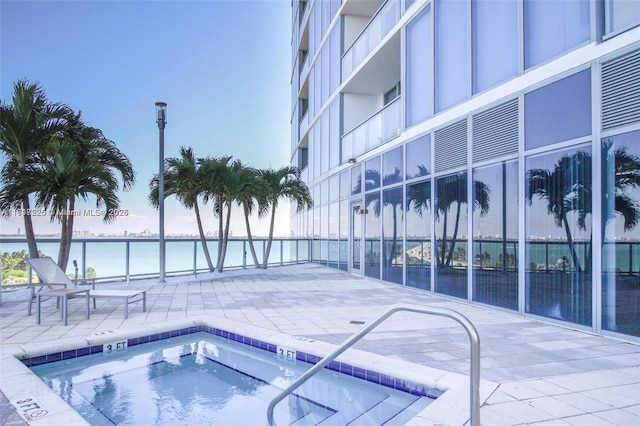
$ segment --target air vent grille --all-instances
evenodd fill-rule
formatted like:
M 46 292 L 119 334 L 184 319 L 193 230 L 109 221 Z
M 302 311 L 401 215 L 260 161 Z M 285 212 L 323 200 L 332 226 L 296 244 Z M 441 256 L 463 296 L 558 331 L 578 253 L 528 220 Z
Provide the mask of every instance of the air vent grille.
M 434 144 L 435 154 L 435 171 L 438 172 L 467 165 L 467 120 L 465 119 L 435 132 Z
M 473 116 L 472 121 L 472 133 L 473 137 L 472 156 L 474 162 L 483 161 L 518 152 L 518 98 Z
M 602 126 L 603 130 L 626 125 L 640 121 L 640 50 L 603 64 L 602 69 Z

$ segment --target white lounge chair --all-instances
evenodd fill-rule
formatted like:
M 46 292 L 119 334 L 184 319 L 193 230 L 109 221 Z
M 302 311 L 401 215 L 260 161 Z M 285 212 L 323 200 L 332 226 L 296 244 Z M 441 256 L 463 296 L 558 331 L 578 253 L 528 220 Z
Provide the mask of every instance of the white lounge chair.
M 142 301 L 142 310 L 146 313 L 146 291 L 142 290 L 121 290 L 95 289 L 95 279 L 85 279 L 71 280 L 54 261 L 51 257 L 45 257 L 41 258 L 30 258 L 26 259 L 27 262 L 36 273 L 42 282 L 41 286 L 53 286 L 71 289 L 82 289 L 76 285 L 91 285 L 89 292 L 89 297 L 93 299 L 93 306 L 96 310 L 96 298 L 112 298 L 121 299 L 124 303 L 125 310 L 123 318 L 128 319 L 128 305 L 137 302 Z M 31 315 L 31 306 L 35 297 L 35 286 L 31 286 L 31 296 L 29 302 L 28 314 Z

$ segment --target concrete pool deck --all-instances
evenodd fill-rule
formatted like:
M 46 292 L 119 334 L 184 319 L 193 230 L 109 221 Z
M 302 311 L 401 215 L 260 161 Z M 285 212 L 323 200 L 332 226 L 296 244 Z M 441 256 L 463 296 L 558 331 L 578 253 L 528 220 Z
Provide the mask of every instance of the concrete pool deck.
M 13 301 L 11 297 L 4 297 L 0 313 L 0 342 L 2 350 L 20 345 L 88 335 L 93 333 L 132 328 L 173 320 L 205 315 L 220 317 L 292 335 L 338 344 L 392 304 L 405 303 L 454 309 L 469 318 L 478 330 L 481 342 L 481 378 L 499 384 L 481 408 L 482 423 L 487 426 L 516 425 L 621 425 L 640 424 L 640 345 L 521 317 L 510 313 L 484 308 L 399 286 L 361 278 L 333 269 L 313 264 L 305 264 L 257 270 L 251 269 L 168 279 L 166 285 L 136 280 L 126 288 L 147 288 L 147 312 L 142 313 L 140 304 L 130 306 L 129 318 L 125 321 L 122 304 L 117 300 L 100 299 L 89 320 L 84 320 L 84 304 L 74 301 L 69 304 L 69 326 L 64 326 L 52 301 L 44 304 L 41 325 L 35 325 L 35 316 L 26 316 L 26 299 Z M 359 350 L 455 373 L 469 375 L 469 343 L 465 330 L 452 320 L 415 314 L 398 313 L 354 346 Z M 0 394 L 0 425 L 25 424 L 4 397 Z

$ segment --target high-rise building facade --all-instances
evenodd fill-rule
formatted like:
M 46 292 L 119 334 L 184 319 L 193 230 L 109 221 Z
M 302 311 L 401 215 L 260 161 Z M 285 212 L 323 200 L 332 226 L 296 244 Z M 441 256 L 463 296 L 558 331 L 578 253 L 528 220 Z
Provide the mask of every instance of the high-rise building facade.
M 292 164 L 298 166 L 313 195 L 314 208 L 292 215 L 292 235 L 313 238 L 312 261 L 371 278 L 605 334 L 613 334 L 632 340 L 640 340 L 640 2 L 635 0 L 312 0 L 292 2 Z

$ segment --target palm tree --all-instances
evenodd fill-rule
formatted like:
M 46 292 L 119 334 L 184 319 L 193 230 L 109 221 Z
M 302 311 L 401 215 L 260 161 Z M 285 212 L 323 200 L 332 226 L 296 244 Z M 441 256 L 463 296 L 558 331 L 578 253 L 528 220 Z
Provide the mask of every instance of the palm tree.
M 386 261 L 386 267 L 391 268 L 393 261 L 396 257 L 397 247 L 397 225 L 398 221 L 397 217 L 398 213 L 397 209 L 403 210 L 405 202 L 404 201 L 401 190 L 398 192 L 393 190 L 389 192 L 385 192 L 383 199 L 383 204 L 391 206 L 392 210 L 392 219 L 393 223 L 392 240 L 391 246 L 388 254 L 386 252 L 384 257 Z M 383 181 L 383 185 L 386 185 L 397 182 L 402 181 L 402 177 L 400 169 L 396 167 L 393 173 L 384 176 Z M 387 251 L 387 246 L 386 244 L 382 246 L 385 251 Z
M 591 157 L 588 152 L 580 151 L 570 155 L 563 155 L 554 166 L 553 170 L 541 169 L 532 169 L 527 172 L 527 185 L 526 197 L 531 206 L 534 196 L 547 201 L 547 212 L 553 216 L 556 225 L 565 229 L 568 244 L 574 266 L 578 272 L 582 270 L 575 247 L 568 219 L 568 214 L 573 211 L 578 212 L 579 218 L 578 226 L 584 230 L 586 215 L 591 212 Z
M 60 246 L 57 262 L 61 269 L 65 270 L 68 262 L 73 230 L 73 222 L 76 215 L 75 207 L 77 199 L 88 200 L 91 194 L 96 197 L 96 208 L 104 207 L 103 219 L 106 224 L 112 222 L 115 218 L 112 212 L 119 208 L 119 200 L 117 196 L 118 180 L 111 167 L 104 162 L 105 156 L 95 152 L 91 153 L 88 160 L 82 161 L 79 154 L 77 145 L 68 139 L 53 140 L 48 144 L 44 152 L 45 161 L 29 163 L 24 170 L 26 174 L 8 188 L 11 192 L 17 194 L 24 194 L 35 190 L 35 202 L 37 207 L 46 208 L 50 211 L 51 221 L 57 220 L 61 225 L 61 233 Z
M 626 193 L 627 189 L 640 188 L 640 157 L 628 153 L 624 147 L 619 147 L 612 151 L 613 142 L 610 138 L 602 141 L 602 166 L 603 188 L 602 193 L 603 237 L 605 224 L 615 218 L 616 212 L 624 218 L 624 230 L 627 231 L 632 229 L 640 223 L 640 206 Z M 584 219 L 580 222 L 584 227 Z
M 442 249 L 440 253 L 436 253 L 439 266 L 450 266 L 453 259 L 458 232 L 462 204 L 466 204 L 468 197 L 466 172 L 438 178 L 436 182 L 436 207 L 435 216 L 438 221 L 442 215 L 443 220 L 442 243 Z M 473 209 L 480 208 L 480 215 L 483 216 L 489 211 L 489 198 L 490 190 L 486 184 L 477 180 L 472 181 L 473 189 Z M 456 206 L 455 223 L 450 248 L 447 240 L 448 236 L 447 229 L 449 213 L 454 202 Z
M 197 225 L 201 243 L 209 271 L 213 272 L 215 268 L 212 262 L 203 228 L 198 199 L 203 191 L 202 184 L 202 177 L 200 171 L 199 164 L 191 147 L 187 148 L 183 146 L 179 149 L 180 154 L 179 158 L 174 157 L 165 159 L 164 176 L 164 198 L 174 195 L 181 204 L 188 209 L 193 209 L 196 216 Z M 148 199 L 151 205 L 157 209 L 159 206 L 159 183 L 158 176 L 156 173 L 152 178 L 149 184 L 150 191 Z
M 208 157 L 198 159 L 200 169 L 203 200 L 206 204 L 210 199 L 213 204 L 213 210 L 214 214 L 218 219 L 218 251 L 216 265 L 219 272 L 222 272 L 223 242 L 225 233 L 224 226 L 224 212 L 225 192 L 229 179 L 231 155 L 221 157 Z
M 267 204 L 271 209 L 271 216 L 269 233 L 267 246 L 263 263 L 263 268 L 266 270 L 272 243 L 276 209 L 281 198 L 288 199 L 296 203 L 296 214 L 313 206 L 313 201 L 307 186 L 300 178 L 300 173 L 299 169 L 293 166 L 285 166 L 276 170 L 269 168 L 261 171 L 261 176 L 268 189 L 266 197 Z
M 262 180 L 260 171 L 254 168 L 246 166 L 242 166 L 238 172 L 239 181 L 243 183 L 243 188 L 240 192 L 236 194 L 236 200 L 238 204 L 242 206 L 244 215 L 248 241 L 255 267 L 260 268 L 260 263 L 257 257 L 254 245 L 249 219 L 250 214 L 257 208 L 259 217 L 263 217 L 269 212 L 266 198 L 267 190 L 266 183 Z
M 25 176 L 21 172 L 34 154 L 42 150 L 46 142 L 54 135 L 62 130 L 66 123 L 65 117 L 69 114 L 70 110 L 66 105 L 58 103 L 52 103 L 48 101 L 43 90 L 38 84 L 22 79 L 14 84 L 12 105 L 5 104 L 0 101 L 0 150 L 9 158 L 2 170 L 1 182 L 4 188 L 11 184 L 15 184 L 18 176 Z M 24 193 L 20 198 L 13 198 L 3 189 L 0 193 L 0 209 L 7 213 L 10 209 L 22 207 L 25 212 L 30 210 L 29 191 Z M 38 257 L 38 253 L 33 226 L 30 215 L 24 214 L 25 231 L 30 257 Z

